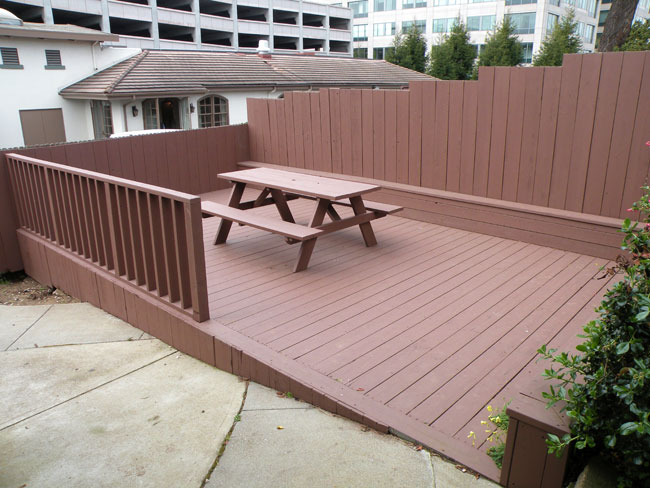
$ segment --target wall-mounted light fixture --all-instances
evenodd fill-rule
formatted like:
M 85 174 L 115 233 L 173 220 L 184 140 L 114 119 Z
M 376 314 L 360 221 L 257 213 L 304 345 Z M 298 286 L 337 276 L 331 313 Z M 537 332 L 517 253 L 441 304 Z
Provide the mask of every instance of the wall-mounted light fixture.
M 195 107 L 193 103 L 190 103 L 190 113 L 194 113 L 195 111 Z
M 132 108 L 132 113 L 133 117 L 137 117 L 138 115 L 138 110 L 137 106 L 133 105 Z

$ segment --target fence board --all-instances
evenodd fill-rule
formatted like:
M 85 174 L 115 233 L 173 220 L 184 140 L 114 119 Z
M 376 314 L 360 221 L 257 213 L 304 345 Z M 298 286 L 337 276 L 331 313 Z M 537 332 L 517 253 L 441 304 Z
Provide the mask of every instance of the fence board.
M 488 184 L 487 197 L 501 199 L 503 183 L 503 172 L 505 156 L 507 120 L 510 83 L 510 72 L 507 68 L 497 67 L 494 73 L 494 93 L 492 119 L 492 130 L 490 148 L 490 155 L 488 173 Z
M 620 52 L 602 59 L 601 75 L 598 90 L 595 115 L 589 159 L 587 163 L 587 172 L 583 203 L 581 210 L 586 213 L 595 214 L 600 213 L 607 169 L 607 163 L 609 154 L 615 114 L 624 53 Z
M 385 166 L 384 173 L 386 181 L 397 181 L 397 92 L 387 91 L 385 94 L 385 128 L 384 132 L 385 136 Z
M 380 179 L 384 179 L 385 173 L 385 111 L 384 91 L 375 89 L 372 93 L 373 127 L 373 178 Z
M 330 127 L 332 142 L 331 140 L 332 160 L 332 172 L 341 174 L 343 170 L 342 159 L 341 123 L 340 94 L 341 92 L 338 88 L 329 90 L 330 111 L 331 123 Z
M 396 181 L 400 183 L 408 183 L 409 131 L 409 93 L 406 91 L 398 91 L 396 94 L 397 131 L 396 146 L 397 157 L 396 155 Z
M 329 94 L 327 89 L 322 89 L 319 91 L 320 103 L 320 112 L 321 118 L 320 122 L 321 128 L 322 152 L 322 166 L 324 171 L 333 172 L 332 165 L 331 131 L 330 119 L 331 121 L 330 106 L 330 101 Z
M 476 144 L 477 121 L 478 109 L 478 84 L 474 83 L 464 83 L 463 98 L 462 123 L 461 149 L 460 168 L 459 191 L 463 193 L 472 194 L 474 182 L 474 168 Z
M 349 175 L 353 175 L 352 146 L 352 117 L 351 94 L 351 90 L 340 90 L 340 117 L 341 123 L 340 127 L 341 143 L 341 170 L 343 174 Z
M 590 145 L 594 124 L 602 58 L 601 52 L 583 59 L 576 116 L 576 126 L 574 132 L 573 144 L 570 162 L 569 179 L 570 184 L 565 203 L 564 209 L 580 212 L 583 204 L 589 157 Z
M 409 86 L 409 141 L 408 152 L 409 156 L 408 167 L 408 183 L 412 185 L 421 186 L 422 158 L 422 135 L 423 113 L 422 109 L 423 95 L 423 88 L 424 82 L 411 82 Z
M 285 110 L 284 116 L 285 116 L 286 129 L 287 153 L 288 166 L 296 166 L 296 147 L 294 123 L 293 104 L 293 97 L 291 93 L 287 93 L 284 100 Z
M 351 99 L 351 105 L 350 120 L 352 131 L 351 135 L 352 157 L 352 174 L 356 176 L 361 176 L 363 171 L 363 154 L 362 137 L 359 137 L 359 132 L 362 131 L 362 101 L 361 90 L 354 89 L 356 90 L 349 90 Z
M 373 126 L 374 119 L 373 114 L 373 104 L 372 91 L 367 90 L 363 90 L 361 94 L 362 96 L 362 176 L 369 178 L 373 178 L 374 141 Z
M 542 102 L 540 117 L 540 128 L 535 165 L 534 187 L 532 203 L 536 205 L 547 206 L 549 197 L 552 171 L 558 114 L 560 89 L 562 72 L 561 68 L 555 67 L 546 67 L 544 71 Z
M 479 70 L 478 99 L 476 144 L 474 162 L 474 169 L 472 194 L 480 196 L 487 196 L 488 172 L 488 168 L 490 151 L 491 125 L 493 101 L 494 89 L 494 68 L 490 67 L 481 67 Z
M 508 116 L 506 135 L 506 142 L 501 199 L 509 201 L 516 201 L 519 176 L 519 166 L 520 162 L 525 102 L 526 98 L 526 72 L 522 69 L 510 70 L 510 86 L 508 108 Z
M 453 192 L 460 192 L 461 151 L 462 147 L 462 129 L 463 121 L 462 117 L 463 111 L 463 92 L 464 82 L 460 81 L 450 81 L 449 104 L 449 117 L 447 151 L 446 189 Z
M 309 93 L 309 97 L 311 116 L 311 127 L 313 150 L 313 167 L 317 170 L 324 170 L 322 159 L 322 140 L 321 125 L 320 102 L 320 96 L 318 92 Z
M 519 166 L 519 173 L 516 202 L 532 204 L 536 160 L 538 139 L 540 131 L 540 122 L 543 87 L 544 68 L 530 68 L 525 71 L 526 93 L 522 134 L 522 143 Z

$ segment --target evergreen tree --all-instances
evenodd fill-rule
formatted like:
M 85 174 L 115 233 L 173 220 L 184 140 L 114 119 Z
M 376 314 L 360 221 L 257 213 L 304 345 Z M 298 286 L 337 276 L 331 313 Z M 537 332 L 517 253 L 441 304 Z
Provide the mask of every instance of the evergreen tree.
M 485 47 L 479 56 L 478 62 L 478 66 L 515 66 L 519 64 L 523 61 L 523 48 L 522 44 L 514 33 L 515 29 L 515 25 L 510 18 L 506 16 L 501 24 L 497 26 L 494 32 L 488 34 Z
M 621 45 L 620 50 L 623 51 L 637 51 L 650 50 L 650 19 L 646 19 L 644 22 L 640 21 L 636 21 L 632 25 L 630 33 L 625 43 Z
M 442 36 L 440 44 L 432 46 L 430 56 L 430 64 L 427 72 L 432 76 L 442 79 L 449 80 L 465 80 L 470 79 L 472 72 L 476 55 L 476 49 L 469 43 L 470 37 L 466 27 L 459 18 L 454 24 L 450 33 Z
M 392 44 L 393 49 L 387 50 L 386 57 L 386 61 L 413 70 L 424 73 L 426 61 L 426 39 L 414 23 L 406 34 L 402 33 L 396 34 Z
M 546 37 L 543 42 L 540 50 L 535 57 L 533 64 L 535 66 L 561 66 L 564 53 L 578 53 L 582 48 L 582 42 L 577 33 L 577 24 L 573 9 L 569 9 L 567 16 L 563 17 Z

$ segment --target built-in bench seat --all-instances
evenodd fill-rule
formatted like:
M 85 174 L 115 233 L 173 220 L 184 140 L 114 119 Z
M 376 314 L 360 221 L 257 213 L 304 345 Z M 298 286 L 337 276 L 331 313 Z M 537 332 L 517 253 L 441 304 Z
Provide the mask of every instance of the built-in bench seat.
M 202 201 L 201 205 L 201 209 L 203 213 L 223 218 L 235 222 L 284 236 L 297 241 L 305 241 L 314 238 L 323 233 L 321 229 L 306 227 L 306 226 L 280 220 L 273 218 L 269 218 L 225 205 L 209 201 Z

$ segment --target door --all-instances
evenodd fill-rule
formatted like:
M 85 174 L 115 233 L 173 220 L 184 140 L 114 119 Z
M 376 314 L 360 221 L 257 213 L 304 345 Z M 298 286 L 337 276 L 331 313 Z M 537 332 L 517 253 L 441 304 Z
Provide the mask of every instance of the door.
M 62 142 L 66 142 L 65 130 L 62 109 L 56 109 L 19 110 L 24 141 L 25 146 L 43 144 L 48 144 Z

